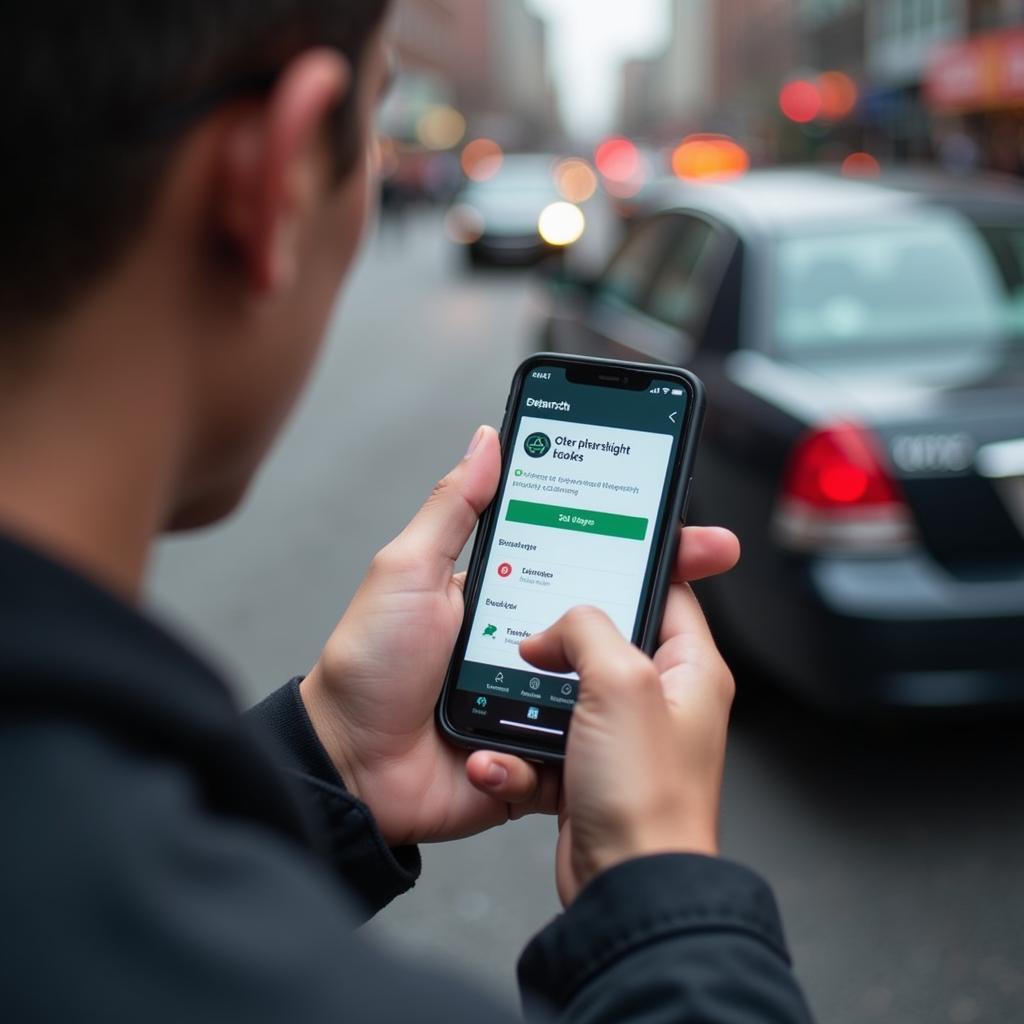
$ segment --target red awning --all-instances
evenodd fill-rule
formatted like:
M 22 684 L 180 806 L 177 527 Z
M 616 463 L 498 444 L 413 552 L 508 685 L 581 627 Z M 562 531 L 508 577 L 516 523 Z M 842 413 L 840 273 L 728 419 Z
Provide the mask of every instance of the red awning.
M 938 49 L 931 60 L 925 79 L 925 97 L 930 108 L 943 113 L 974 112 L 1011 107 L 1024 107 L 1024 28 L 978 36 Z

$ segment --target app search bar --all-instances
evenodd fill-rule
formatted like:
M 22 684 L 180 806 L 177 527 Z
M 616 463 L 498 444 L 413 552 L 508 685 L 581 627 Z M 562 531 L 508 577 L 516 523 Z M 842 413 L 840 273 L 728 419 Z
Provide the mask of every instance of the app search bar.
M 645 540 L 649 523 L 649 519 L 590 510 L 515 500 L 510 500 L 506 520 L 512 522 L 639 541 Z

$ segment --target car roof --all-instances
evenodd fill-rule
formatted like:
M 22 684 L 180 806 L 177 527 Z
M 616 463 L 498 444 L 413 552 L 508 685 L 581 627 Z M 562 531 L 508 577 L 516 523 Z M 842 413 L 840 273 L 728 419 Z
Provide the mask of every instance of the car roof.
M 732 182 L 700 186 L 667 179 L 650 189 L 649 211 L 693 210 L 704 212 L 728 224 L 741 235 L 756 233 L 771 236 L 801 233 L 801 229 L 860 222 L 909 213 L 926 205 L 947 205 L 977 217 L 992 216 L 1024 221 L 1024 190 L 1015 180 L 999 176 L 981 176 L 969 179 L 955 177 L 935 171 L 911 169 L 896 171 L 874 179 L 857 179 L 817 168 L 789 168 L 754 171 Z

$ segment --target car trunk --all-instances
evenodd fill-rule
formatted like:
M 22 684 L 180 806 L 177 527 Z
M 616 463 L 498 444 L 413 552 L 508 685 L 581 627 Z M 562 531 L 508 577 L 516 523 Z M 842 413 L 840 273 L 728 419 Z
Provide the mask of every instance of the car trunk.
M 813 371 L 835 394 L 835 407 L 874 432 L 905 495 L 923 545 L 951 572 L 964 577 L 991 578 L 1024 573 L 1024 353 L 1019 349 L 980 352 L 961 346 L 902 356 L 880 351 L 876 357 L 801 359 L 802 367 Z

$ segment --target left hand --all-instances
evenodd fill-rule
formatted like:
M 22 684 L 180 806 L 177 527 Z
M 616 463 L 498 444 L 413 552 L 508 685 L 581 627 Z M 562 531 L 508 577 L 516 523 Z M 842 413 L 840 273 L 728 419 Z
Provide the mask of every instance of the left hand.
M 556 768 L 540 769 L 515 756 L 483 751 L 470 754 L 445 742 L 435 727 L 434 710 L 463 618 L 463 575 L 454 575 L 454 565 L 483 512 L 495 495 L 500 475 L 500 445 L 494 429 L 480 428 L 465 458 L 440 483 L 409 526 L 374 558 L 369 572 L 312 671 L 303 682 L 300 690 L 316 731 L 350 791 L 369 806 L 386 841 L 393 846 L 451 839 L 471 835 L 530 813 L 557 813 L 560 781 Z M 728 570 L 738 558 L 738 541 L 726 530 L 691 528 L 686 530 L 676 574 L 681 579 L 694 579 Z

